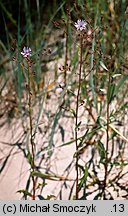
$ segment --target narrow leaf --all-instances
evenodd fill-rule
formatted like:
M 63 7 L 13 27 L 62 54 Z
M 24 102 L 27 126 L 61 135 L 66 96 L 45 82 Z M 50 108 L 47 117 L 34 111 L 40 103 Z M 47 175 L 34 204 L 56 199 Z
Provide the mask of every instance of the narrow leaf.
M 59 127 L 62 139 L 62 142 L 64 142 L 65 131 L 64 130 L 62 126 L 60 124 Z
M 98 144 L 97 146 L 100 157 L 100 162 L 104 162 L 103 161 L 105 158 L 105 148 L 102 142 L 101 142 L 99 139 Z
M 108 103 L 111 103 L 112 99 L 113 100 L 115 88 L 115 84 L 113 82 L 110 86 L 110 88 L 108 90 Z
M 121 87 L 122 87 L 125 81 L 128 80 L 128 75 L 127 75 L 125 76 L 124 76 L 116 86 L 114 90 L 114 95 L 116 95 Z
M 100 63 L 101 67 L 107 71 L 108 71 L 107 67 L 105 65 L 101 60 Z
M 83 186 L 84 186 L 88 176 L 88 170 L 87 166 L 86 167 L 85 165 L 84 174 L 80 180 L 80 182 L 78 186 L 79 190 L 80 191 Z

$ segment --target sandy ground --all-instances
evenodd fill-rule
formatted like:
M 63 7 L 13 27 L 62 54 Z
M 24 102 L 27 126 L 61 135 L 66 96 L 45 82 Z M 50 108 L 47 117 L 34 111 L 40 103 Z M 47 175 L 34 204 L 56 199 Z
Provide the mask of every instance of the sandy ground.
M 17 145 L 15 145 L 19 143 L 23 133 L 21 126 L 21 122 L 14 120 L 10 125 L 6 123 L 0 130 L 0 153 L 1 165 L 2 167 L 4 159 L 8 156 L 7 162 L 0 176 L 0 200 L 18 200 L 22 198 L 22 195 L 19 193 L 17 193 L 18 190 L 25 189 L 27 180 L 28 180 L 30 168 L 26 159 L 23 154 L 19 149 Z M 61 134 L 59 129 L 55 134 L 54 141 L 55 145 L 53 154 L 47 162 L 48 153 L 47 149 L 46 149 L 36 157 L 37 163 L 43 158 L 41 165 L 42 169 L 42 173 L 48 169 L 57 175 L 62 177 L 67 178 L 66 184 L 63 185 L 64 181 L 56 181 L 46 180 L 47 184 L 44 188 L 42 194 L 45 198 L 49 195 L 54 195 L 58 199 L 68 199 L 73 183 L 75 179 L 75 170 L 74 166 L 75 158 L 73 158 L 75 151 L 75 145 L 74 143 L 70 145 L 60 148 L 57 147 L 62 144 L 62 139 Z M 64 118 L 59 121 L 59 125 L 63 125 L 64 130 L 66 131 L 65 137 L 65 141 L 69 141 L 72 140 L 73 134 L 73 120 L 68 120 Z M 84 164 L 88 161 L 91 154 L 91 149 L 89 149 L 81 155 L 80 159 L 80 163 Z M 39 151 L 43 146 L 42 142 L 45 142 L 46 136 L 44 140 L 42 135 L 38 134 L 36 135 L 37 151 Z M 99 179 L 103 180 L 104 172 L 103 167 L 100 167 L 99 174 Z M 113 187 L 108 190 L 111 191 L 116 199 L 122 199 L 121 196 L 117 197 L 117 193 L 113 191 Z M 122 179 L 122 184 L 127 184 L 128 174 Z M 125 160 L 128 161 L 127 150 L 126 148 Z M 118 170 L 118 166 L 113 172 L 113 177 Z M 123 172 L 128 172 L 128 166 L 126 166 Z M 67 169 L 67 168 L 72 161 L 71 167 Z M 115 150 L 115 156 L 118 152 L 118 150 Z M 88 198 L 92 200 L 94 195 Z M 25 144 L 21 143 L 21 145 L 23 148 Z M 38 183 L 42 182 L 40 179 Z M 125 194 L 123 191 L 121 194 Z M 90 191 L 92 188 L 90 186 Z M 36 191 L 39 193 L 39 190 Z
M 43 124 L 42 133 L 40 133 L 38 129 L 35 139 L 36 147 L 36 152 L 40 152 L 36 157 L 36 165 L 38 165 L 41 160 L 41 171 L 44 173 L 49 170 L 53 175 L 55 174 L 61 178 L 66 178 L 68 181 L 54 181 L 48 180 L 46 181 L 47 185 L 43 188 L 42 194 L 45 198 L 49 195 L 54 195 L 58 199 L 68 199 L 76 176 L 75 167 L 74 168 L 75 159 L 74 155 L 75 151 L 75 143 L 59 148 L 59 146 L 65 142 L 71 141 L 74 136 L 74 122 L 73 118 L 61 117 L 58 122 L 53 139 L 54 143 L 54 150 L 52 155 L 47 161 L 48 155 L 48 149 L 44 147 L 46 147 L 48 143 L 51 138 L 51 130 L 44 133 L 44 129 L 48 126 L 52 126 L 53 122 L 49 122 L 48 118 L 42 112 L 41 117 L 39 123 Z M 26 158 L 24 157 L 23 150 L 25 151 L 26 147 L 28 148 L 28 141 L 23 139 L 24 135 L 23 129 L 21 125 L 21 121 L 14 119 L 9 123 L 6 122 L 6 117 L 0 120 L 1 127 L 0 128 L 0 159 L 1 163 L 0 167 L 1 171 L 0 178 L 0 200 L 18 200 L 22 198 L 22 194 L 16 192 L 19 190 L 25 189 L 29 176 L 30 172 L 30 167 Z M 58 111 L 57 104 L 57 100 L 53 93 L 52 103 L 45 104 L 45 111 L 49 109 L 54 118 Z M 85 152 L 81 154 L 80 159 L 80 164 L 84 166 L 93 153 L 92 151 L 93 147 L 89 147 Z M 86 128 L 87 118 L 87 112 L 84 112 L 83 107 L 79 107 L 79 114 L 81 120 L 83 128 Z M 118 192 L 121 194 L 117 196 L 117 192 L 113 191 L 113 188 L 109 188 L 109 191 L 111 191 L 115 199 L 122 199 L 122 195 L 125 194 L 123 190 Z M 128 166 L 125 166 L 123 172 L 127 172 L 127 173 L 122 180 L 122 185 L 128 185 Z M 100 181 L 103 180 L 104 174 L 104 170 L 102 166 L 97 170 Z M 126 145 L 126 149 L 124 157 L 126 162 L 128 163 L 128 145 Z M 54 81 L 54 76 L 53 78 L 50 73 L 47 80 L 48 83 Z M 106 143 L 106 135 L 103 131 L 102 143 Z M 118 155 L 118 147 L 114 147 L 114 156 Z M 116 167 L 113 171 L 113 176 L 119 171 L 119 167 Z M 78 136 L 85 134 L 85 129 L 79 131 Z M 59 96 L 61 89 L 56 92 L 57 96 Z M 90 195 L 88 199 L 93 199 L 94 195 Z M 61 78 L 60 76 L 57 83 L 61 83 Z M 52 65 L 49 65 L 50 70 L 54 70 L 53 69 Z M 62 128 L 64 131 L 64 137 L 62 137 Z M 95 164 L 98 160 L 98 154 L 95 160 Z M 75 192 L 73 188 L 72 199 Z M 39 190 L 37 190 L 37 194 L 41 194 Z M 41 178 L 38 183 L 42 183 Z M 91 186 L 90 191 L 94 188 Z M 38 109 L 36 109 L 36 113 L 38 113 Z M 27 126 L 27 119 L 25 119 L 26 123 Z M 4 163 L 5 167 L 3 168 Z M 20 147 L 22 150 L 21 152 Z

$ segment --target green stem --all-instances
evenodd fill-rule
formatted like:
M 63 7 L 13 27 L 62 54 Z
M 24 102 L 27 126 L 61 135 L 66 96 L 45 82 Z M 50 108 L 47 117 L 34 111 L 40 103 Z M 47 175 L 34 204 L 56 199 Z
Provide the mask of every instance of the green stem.
M 104 164 L 105 168 L 105 174 L 104 178 L 103 193 L 103 199 L 105 200 L 106 199 L 105 192 L 105 191 L 107 184 L 108 169 L 108 158 L 109 160 L 108 155 L 109 141 L 109 97 L 107 93 L 107 123 L 106 138 L 106 151 L 105 162 L 105 166 Z M 107 92 L 109 92 L 110 84 L 111 80 L 110 77 L 110 73 L 109 71 L 108 86 Z
M 78 89 L 76 99 L 76 112 L 75 127 L 75 138 L 76 148 L 76 152 L 78 152 L 78 136 L 77 129 L 78 121 L 78 117 L 79 101 L 80 91 L 81 83 L 81 79 L 82 63 L 82 53 L 83 45 L 82 41 L 83 43 L 83 37 L 81 32 L 80 41 L 80 57 L 79 72 L 78 87 Z M 79 176 L 78 169 L 78 153 L 76 156 L 76 199 L 77 201 L 79 197 L 78 195 L 79 191 L 78 184 L 79 177 L 78 174 Z

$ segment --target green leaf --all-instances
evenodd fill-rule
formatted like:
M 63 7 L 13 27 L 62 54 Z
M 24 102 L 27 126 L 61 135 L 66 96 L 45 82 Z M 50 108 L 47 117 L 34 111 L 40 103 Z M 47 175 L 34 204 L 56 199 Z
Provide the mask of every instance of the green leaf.
M 6 86 L 9 79 L 8 79 L 4 82 L 3 86 L 1 83 L 2 87 L 0 89 L 0 96 L 2 92 Z
M 63 176 L 58 176 L 45 173 L 42 173 L 40 172 L 35 171 L 30 174 L 33 176 L 34 176 L 44 179 L 52 180 L 55 181 L 62 180 Z
M 74 117 L 76 117 L 76 114 L 74 109 L 70 109 L 69 111 L 73 114 Z
M 52 127 L 52 131 L 51 131 L 49 143 L 48 148 L 48 155 L 51 156 L 53 152 L 52 149 L 53 146 L 54 148 L 54 139 L 55 131 L 59 121 L 61 114 L 62 111 L 60 110 L 57 111 L 59 112 L 56 112 L 54 120 Z
M 107 67 L 105 65 L 101 60 L 100 63 L 101 67 L 107 71 L 108 71 Z
M 121 76 L 121 74 L 115 74 L 111 77 L 115 78 Z
M 75 142 L 74 138 L 73 140 L 72 140 L 61 145 L 58 147 L 61 147 L 69 145 Z M 79 140 L 81 138 L 76 139 Z
M 113 99 L 114 95 L 115 88 L 115 84 L 113 83 L 111 84 L 110 85 L 110 86 L 108 90 L 108 103 L 110 104 Z
M 80 121 L 77 125 L 75 129 L 76 131 L 78 129 L 82 122 Z
M 62 142 L 64 142 L 64 138 L 65 132 L 62 126 L 60 124 L 59 127 L 62 139 Z
M 83 186 L 84 186 L 88 176 L 88 167 L 86 166 L 85 165 L 84 174 L 80 180 L 80 182 L 78 186 L 79 190 L 80 191 Z
M 53 195 L 48 195 L 46 199 L 46 200 L 50 200 L 54 198 L 54 199 L 57 198 Z
M 76 64 L 78 61 L 78 51 L 80 50 L 77 49 L 73 56 L 71 60 L 71 65 L 76 65 Z
M 23 193 L 25 197 L 29 196 L 32 197 L 32 194 L 26 190 L 22 189 L 20 190 L 18 190 L 17 193 Z
M 92 42 L 91 53 L 92 53 L 90 59 L 90 79 L 89 77 L 90 81 L 90 85 L 91 89 L 94 102 L 96 108 L 97 110 L 97 103 L 96 94 L 95 85 L 94 74 L 93 70 L 94 66 L 94 55 L 95 51 L 96 47 L 95 49 L 96 43 L 96 34 L 94 30 L 92 37 L 93 38 Z M 98 10 L 96 9 L 97 11 L 95 17 L 94 25 L 94 29 L 96 29 L 97 25 L 98 17 Z
M 45 199 L 42 195 L 38 195 L 39 200 L 45 200 Z
M 0 6 L 5 13 L 8 19 L 9 20 L 10 20 L 13 25 L 16 26 L 17 26 L 16 21 L 12 16 L 12 14 L 7 10 L 7 6 L 6 8 L 3 3 L 0 1 Z
M 88 135 L 89 129 L 87 129 L 85 133 L 80 139 L 80 140 L 79 146 L 81 146 L 83 143 L 87 135 Z
M 27 157 L 29 163 L 32 167 L 32 156 L 30 152 L 28 152 Z
M 80 140 L 79 146 L 80 145 L 83 143 L 83 142 L 88 133 L 89 129 L 88 129 L 83 136 L 77 138 L 79 139 L 76 140 Z M 72 139 L 72 140 L 61 145 L 58 147 L 62 147 L 68 145 L 69 145 L 75 142 L 75 139 Z
M 97 194 L 96 195 L 94 198 L 94 200 L 100 200 L 102 195 L 102 193 L 100 192 Z
M 100 162 L 102 163 L 104 161 L 105 157 L 106 154 L 104 145 L 103 144 L 99 139 L 98 141 L 98 145 L 97 146 L 100 157 Z
M 123 85 L 126 80 L 128 80 L 128 75 L 127 75 L 125 76 L 124 76 L 116 86 L 114 90 L 114 97 L 118 92 L 119 90 Z
M 4 169 L 7 163 L 9 158 L 11 155 L 10 153 L 5 159 L 2 165 L 1 164 L 0 173 L 1 173 Z

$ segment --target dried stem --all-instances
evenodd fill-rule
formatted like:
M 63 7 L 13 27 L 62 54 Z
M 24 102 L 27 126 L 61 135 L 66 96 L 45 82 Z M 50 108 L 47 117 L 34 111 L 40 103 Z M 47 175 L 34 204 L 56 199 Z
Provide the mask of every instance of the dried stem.
M 35 147 L 33 139 L 33 131 L 32 116 L 32 111 L 31 96 L 32 96 L 31 89 L 31 73 L 30 69 L 31 67 L 29 59 L 27 59 L 28 67 L 28 103 L 29 119 L 30 135 L 30 140 L 32 155 L 32 165 L 31 163 L 32 172 L 36 171 L 35 170 L 35 153 L 34 151 Z M 33 189 L 32 190 L 32 200 L 35 200 L 36 184 L 36 180 L 34 176 L 32 176 Z
M 76 102 L 76 112 L 75 127 L 75 138 L 76 148 L 76 152 L 78 152 L 78 135 L 77 131 L 78 121 L 78 117 L 79 101 L 80 92 L 81 84 L 81 79 L 82 63 L 82 51 L 83 45 L 82 41 L 83 43 L 83 37 L 81 32 L 80 39 L 80 57 L 79 72 L 78 87 Z M 79 191 L 78 184 L 79 177 L 78 174 L 79 176 L 78 169 L 78 155 L 76 155 L 76 199 L 77 201 L 79 197 L 78 195 Z

